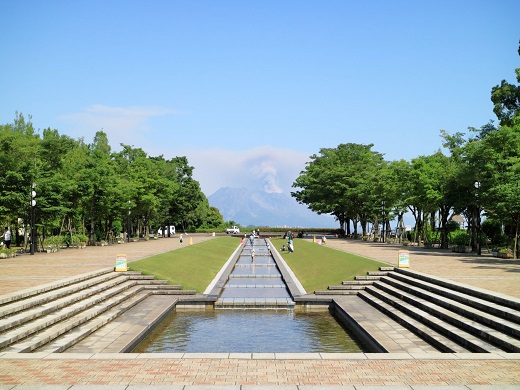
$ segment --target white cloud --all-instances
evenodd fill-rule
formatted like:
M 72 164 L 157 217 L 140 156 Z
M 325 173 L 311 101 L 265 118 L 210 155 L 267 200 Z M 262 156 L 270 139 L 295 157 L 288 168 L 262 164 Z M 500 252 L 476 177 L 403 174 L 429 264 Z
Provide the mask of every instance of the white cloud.
M 208 196 L 220 188 L 225 187 L 260 189 L 265 191 L 290 194 L 292 184 L 300 172 L 304 169 L 308 156 L 300 152 L 268 146 L 264 146 L 242 151 L 233 151 L 221 149 L 214 149 L 191 151 L 184 154 L 188 157 L 189 164 L 195 167 L 194 174 L 195 179 L 199 181 L 204 192 Z
M 141 147 L 145 144 L 146 134 L 152 130 L 149 124 L 150 119 L 156 117 L 179 114 L 179 112 L 173 109 L 157 107 L 114 107 L 96 104 L 85 108 L 80 112 L 61 115 L 58 119 L 65 124 L 66 133 L 75 138 L 83 137 L 87 143 L 91 141 L 97 131 L 103 130 L 107 135 L 112 146 L 122 143 Z

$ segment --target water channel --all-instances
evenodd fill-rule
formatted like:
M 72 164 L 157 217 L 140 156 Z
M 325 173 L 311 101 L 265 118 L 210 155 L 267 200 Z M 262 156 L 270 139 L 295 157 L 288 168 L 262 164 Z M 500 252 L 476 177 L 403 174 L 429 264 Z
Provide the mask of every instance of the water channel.
M 328 311 L 308 312 L 294 309 L 294 302 L 272 254 L 269 241 L 256 238 L 253 240 L 245 239 L 235 264 L 215 304 L 215 310 L 175 310 L 144 339 L 132 352 L 164 353 L 183 352 L 271 353 L 346 352 L 355 353 L 363 351 L 361 343 L 353 339 L 346 330 Z

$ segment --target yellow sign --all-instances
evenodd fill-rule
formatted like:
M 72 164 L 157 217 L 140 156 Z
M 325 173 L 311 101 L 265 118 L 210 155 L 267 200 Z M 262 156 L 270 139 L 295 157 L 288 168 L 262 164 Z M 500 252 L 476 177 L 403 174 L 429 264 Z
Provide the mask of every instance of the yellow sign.
M 399 250 L 398 267 L 399 268 L 409 268 L 409 251 L 403 250 Z
M 127 258 L 126 254 L 117 254 L 116 257 L 116 262 L 115 271 L 118 272 L 124 272 L 128 271 L 127 264 Z

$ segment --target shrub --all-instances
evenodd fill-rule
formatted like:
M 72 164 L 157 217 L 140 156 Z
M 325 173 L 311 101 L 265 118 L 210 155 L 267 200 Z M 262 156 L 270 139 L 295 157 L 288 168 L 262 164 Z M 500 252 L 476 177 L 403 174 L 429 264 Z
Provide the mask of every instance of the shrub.
M 46 250 L 57 251 L 60 249 L 63 244 L 63 237 L 61 236 L 49 236 L 51 237 L 47 237 L 44 241 L 44 247 Z
M 468 232 L 461 230 L 457 230 L 452 232 L 449 234 L 449 244 L 455 246 L 466 246 L 470 245 L 471 240 L 471 236 Z

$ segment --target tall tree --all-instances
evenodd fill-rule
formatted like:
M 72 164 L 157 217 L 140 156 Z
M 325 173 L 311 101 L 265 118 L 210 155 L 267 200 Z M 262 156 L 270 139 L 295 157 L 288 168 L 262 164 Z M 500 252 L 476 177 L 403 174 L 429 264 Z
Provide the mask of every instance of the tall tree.
M 520 85 L 516 85 L 508 83 L 506 80 L 502 80 L 501 84 L 493 87 L 491 93 L 491 99 L 494 105 L 493 111 L 499 120 L 500 125 L 505 126 L 512 126 L 520 119 Z M 518 82 L 520 84 L 520 68 L 515 69 L 517 83 Z M 519 40 L 518 54 L 520 55 L 520 42 Z
M 520 123 L 513 127 L 504 126 L 484 139 L 481 145 L 470 158 L 482 163 L 480 175 L 481 185 L 479 190 L 482 204 L 489 216 L 500 220 L 511 227 L 515 259 L 519 257 L 520 242 Z
M 39 153 L 40 139 L 33 126 L 30 115 L 27 121 L 23 115 L 17 113 L 14 122 L 0 127 L 0 167 L 2 167 L 2 182 L 0 186 L 0 220 L 3 226 L 7 226 L 16 227 L 19 217 L 28 222 L 29 212 L 30 194 L 33 184 L 39 176 L 41 167 Z M 18 229 L 12 229 L 14 233 Z
M 300 188 L 290 194 L 301 204 L 306 204 L 312 210 L 319 213 L 329 213 L 335 216 L 340 222 L 341 229 L 351 217 L 354 224 L 354 230 L 357 234 L 357 222 L 360 221 L 364 236 L 367 232 L 367 224 L 370 219 L 379 212 L 381 203 L 381 189 L 376 187 L 377 177 L 384 160 L 382 154 L 372 151 L 373 144 L 365 145 L 349 143 L 340 145 L 336 149 L 326 148 L 320 150 L 320 155 L 311 156 L 312 161 L 308 163 L 306 167 L 293 184 L 293 188 Z

